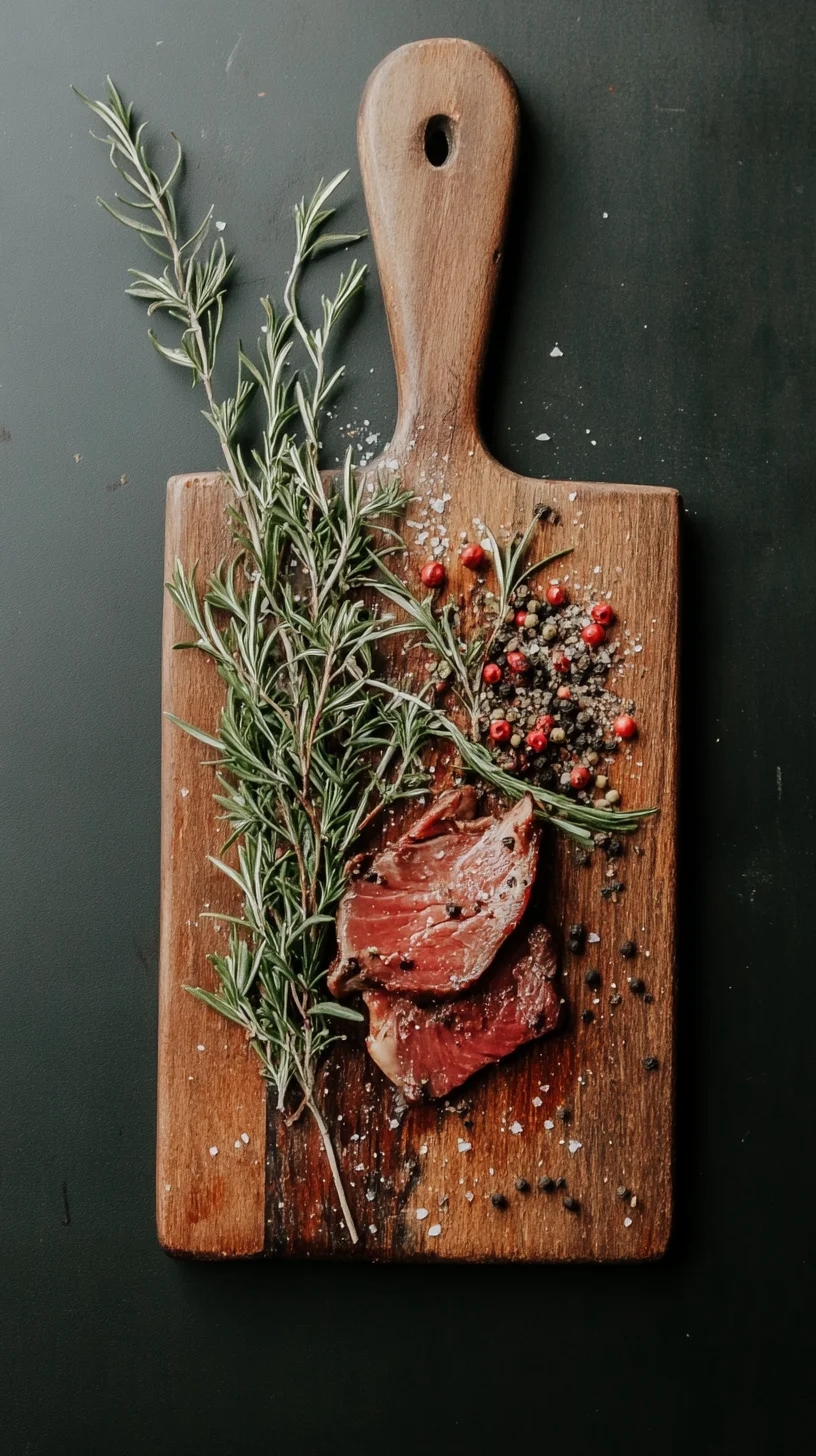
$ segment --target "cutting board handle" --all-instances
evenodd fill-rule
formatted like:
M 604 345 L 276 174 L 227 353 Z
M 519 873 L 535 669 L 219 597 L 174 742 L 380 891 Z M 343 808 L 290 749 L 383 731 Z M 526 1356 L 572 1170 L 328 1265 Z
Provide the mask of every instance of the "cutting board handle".
M 436 39 L 406 45 L 389 54 L 371 74 L 363 95 L 358 122 L 358 144 L 363 183 L 396 366 L 399 406 L 391 449 L 397 456 L 408 449 L 448 451 L 452 460 L 481 446 L 477 416 L 478 385 L 500 261 L 518 144 L 518 101 L 512 80 L 501 64 L 483 48 L 460 39 Z

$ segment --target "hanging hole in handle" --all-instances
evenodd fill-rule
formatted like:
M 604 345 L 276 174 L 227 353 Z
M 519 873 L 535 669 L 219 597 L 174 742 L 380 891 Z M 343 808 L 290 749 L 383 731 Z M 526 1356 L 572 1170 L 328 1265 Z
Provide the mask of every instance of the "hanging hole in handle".
M 430 164 L 436 168 L 444 166 L 452 153 L 453 141 L 452 123 L 450 118 L 440 114 L 430 118 L 425 128 L 424 145 L 425 156 Z

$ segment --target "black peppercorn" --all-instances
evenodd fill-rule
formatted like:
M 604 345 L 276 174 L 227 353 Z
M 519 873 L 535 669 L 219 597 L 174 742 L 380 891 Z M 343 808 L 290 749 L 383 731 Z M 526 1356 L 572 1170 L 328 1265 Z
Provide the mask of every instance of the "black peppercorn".
M 590 856 L 584 849 L 579 846 L 576 849 L 574 853 L 574 860 L 577 866 L 581 867 L 585 867 L 590 864 Z
M 636 943 L 630 939 L 622 942 L 619 948 L 620 954 L 625 958 L 631 958 L 636 954 L 637 948 Z
M 445 908 L 447 917 L 450 919 L 458 919 L 461 915 L 461 906 L 448 901 Z
M 414 961 L 409 957 L 404 956 L 400 958 L 399 965 L 400 969 L 405 970 L 411 970 L 414 966 Z
M 652 994 L 646 993 L 643 998 L 645 1003 L 650 1005 L 654 1003 L 654 998 Z
M 560 1121 L 567 1122 L 571 1121 L 572 1113 L 570 1108 L 562 1105 L 556 1109 L 556 1116 Z
M 611 837 L 606 847 L 606 852 L 607 858 L 615 858 L 620 856 L 623 851 L 623 847 L 621 841 Z
M 539 1190 L 543 1192 L 550 1192 L 554 1190 L 556 1185 L 554 1179 L 549 1176 L 545 1175 L 540 1177 L 537 1185 Z
M 578 1212 L 580 1209 L 580 1205 L 577 1200 L 570 1196 L 565 1196 L 563 1200 L 562 1199 L 564 1209 L 570 1212 Z
M 630 990 L 633 994 L 640 995 L 645 991 L 645 984 L 642 979 L 635 977 L 630 977 L 628 980 L 628 985 Z
M 560 1177 L 556 1179 L 555 1186 L 558 1190 L 566 1187 L 566 1180 L 564 1177 Z
M 582 1010 L 581 1017 L 582 1022 L 588 1024 L 593 1022 L 595 1018 L 595 1014 L 593 1010 L 589 1008 Z
M 501 842 L 504 847 L 513 850 L 515 847 L 515 838 L 511 835 L 502 838 Z
M 572 953 L 579 954 L 583 952 L 585 944 L 585 930 L 584 926 L 579 924 L 569 926 L 568 933 L 568 948 Z
M 592 987 L 598 986 L 601 982 L 601 976 L 599 970 L 596 968 L 590 968 L 585 972 L 584 979 L 587 986 Z
M 644 1059 L 643 1064 L 644 1068 L 648 1071 L 654 1071 L 658 1069 L 659 1065 L 658 1059 L 654 1056 L 648 1056 Z
M 501 1193 L 495 1193 L 491 1195 L 491 1202 L 494 1207 L 498 1209 L 504 1209 L 507 1205 L 507 1198 Z
M 515 1180 L 515 1187 L 518 1192 L 525 1193 L 529 1191 L 530 1186 L 528 1180 L 522 1177 L 520 1177 Z

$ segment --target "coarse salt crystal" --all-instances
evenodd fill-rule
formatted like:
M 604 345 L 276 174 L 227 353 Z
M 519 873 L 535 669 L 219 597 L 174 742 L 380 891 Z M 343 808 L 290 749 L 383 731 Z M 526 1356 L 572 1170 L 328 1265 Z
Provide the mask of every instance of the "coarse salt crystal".
M 422 1155 L 426 1155 L 428 1151 L 428 1144 L 422 1144 L 419 1149 L 419 1153 Z
M 226 227 L 226 221 L 216 221 L 215 224 L 216 229 L 220 232 L 224 231 Z
M 532 1100 L 532 1105 L 537 1108 L 543 1105 L 543 1101 L 539 1096 L 535 1096 Z
M 219 1151 L 217 1146 L 214 1145 L 209 1148 L 209 1153 L 211 1157 L 217 1156 Z
M 629 1228 L 632 1224 L 633 1220 L 627 1216 L 624 1220 L 624 1227 Z
M 546 433 L 541 433 L 536 436 L 536 440 L 541 441 L 549 441 L 551 437 Z
M 367 1201 L 371 1202 L 375 1201 L 376 1195 L 374 1191 L 368 1190 L 365 1196 Z
M 458 1151 L 461 1153 L 465 1153 L 471 1150 L 472 1145 L 471 1142 L 458 1138 Z
M 588 936 L 588 943 L 600 943 L 600 937 L 596 932 L 591 932 Z
M 570 1154 L 573 1155 L 582 1148 L 582 1143 L 576 1139 L 571 1139 L 569 1142 L 568 1147 Z
M 416 1211 L 416 1220 L 421 1221 L 428 1217 L 428 1210 L 425 1208 L 418 1208 Z
M 563 357 L 563 352 L 556 344 L 550 352 L 550 357 L 556 358 L 559 357 Z
M 545 1130 L 552 1130 L 554 1127 L 554 1123 L 551 1119 L 547 1119 L 544 1124 Z
M 246 1145 L 249 1143 L 250 1139 L 248 1134 L 244 1132 L 240 1136 L 242 1142 Z
M 510 1132 L 515 1135 L 522 1133 L 524 1127 L 518 1121 L 514 1121 L 510 1127 Z
M 180 790 L 180 795 L 182 798 L 186 798 L 190 792 L 189 788 L 183 787 Z
M 473 1192 L 469 1191 L 465 1193 L 465 1197 L 468 1202 L 472 1202 L 474 1198 Z
M 428 1230 L 428 1237 L 438 1237 L 441 1233 L 441 1225 L 437 1223 L 430 1226 Z
M 568 498 L 570 502 L 575 501 L 577 497 L 577 492 L 573 492 L 569 493 Z
M 389 1128 L 393 1130 L 397 1129 L 399 1126 L 399 1121 L 395 1118 L 391 1118 L 389 1122 Z

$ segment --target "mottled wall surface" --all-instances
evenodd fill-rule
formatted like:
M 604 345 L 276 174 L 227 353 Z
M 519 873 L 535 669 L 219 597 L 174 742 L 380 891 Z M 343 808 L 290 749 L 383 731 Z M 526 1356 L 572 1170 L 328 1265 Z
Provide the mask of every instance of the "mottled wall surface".
M 810 768 L 814 417 L 814 15 L 804 0 L 695 0 L 661 7 L 638 0 L 292 2 L 30 0 L 5 14 L 0 68 L 3 139 L 0 412 L 2 872 L 0 1240 L 5 1438 L 12 1453 L 232 1453 L 246 1444 L 296 1454 L 377 1443 L 390 1450 L 485 1451 L 557 1443 L 570 1452 L 767 1452 L 797 1427 L 810 1300 L 807 1234 L 814 1174 L 808 1157 L 810 896 L 813 866 Z M 352 165 L 344 222 L 364 223 L 355 154 L 356 105 L 368 72 L 391 47 L 429 34 L 465 35 L 497 52 L 522 93 L 524 143 L 513 230 L 484 393 L 485 430 L 497 456 L 521 473 L 673 485 L 684 494 L 681 1038 L 676 1235 L 665 1262 L 638 1269 L 183 1267 L 159 1253 L 153 1227 L 155 1024 L 158 899 L 159 673 L 164 483 L 170 473 L 215 465 L 214 443 L 187 387 L 152 354 L 138 304 L 122 296 L 127 270 L 147 257 L 92 204 L 112 178 L 69 83 L 98 94 L 109 71 L 165 139 L 172 128 L 186 142 L 189 215 L 212 203 L 240 260 L 230 334 L 251 340 L 259 325 L 258 294 L 278 290 L 290 245 L 289 203 L 319 177 Z M 376 279 L 348 340 L 351 364 L 330 453 L 394 423 L 394 377 Z

